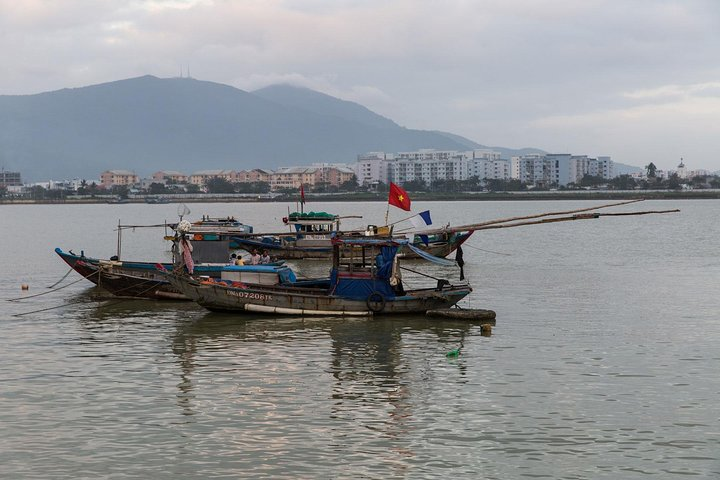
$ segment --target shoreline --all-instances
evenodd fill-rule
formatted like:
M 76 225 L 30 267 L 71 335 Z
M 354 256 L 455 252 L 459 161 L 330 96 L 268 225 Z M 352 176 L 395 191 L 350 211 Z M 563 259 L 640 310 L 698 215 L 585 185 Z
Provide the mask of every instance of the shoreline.
M 413 201 L 525 201 L 548 200 L 630 200 L 635 199 L 658 200 L 715 199 L 720 199 L 720 189 L 673 191 L 659 190 L 623 191 L 553 191 L 531 192 L 472 192 L 450 193 L 426 192 L 408 192 Z M 134 196 L 122 202 L 112 202 L 107 198 L 69 198 L 50 200 L 12 199 L 0 199 L 0 205 L 59 204 L 65 205 L 80 204 L 147 204 L 186 203 L 225 203 L 298 202 L 298 197 L 284 195 L 273 197 L 228 195 L 207 197 L 203 195 L 175 195 L 162 198 L 168 201 L 160 203 L 147 203 L 146 198 L 158 198 L 154 196 Z M 387 202 L 387 193 L 363 193 L 356 194 L 349 193 L 335 194 L 306 194 L 306 202 Z

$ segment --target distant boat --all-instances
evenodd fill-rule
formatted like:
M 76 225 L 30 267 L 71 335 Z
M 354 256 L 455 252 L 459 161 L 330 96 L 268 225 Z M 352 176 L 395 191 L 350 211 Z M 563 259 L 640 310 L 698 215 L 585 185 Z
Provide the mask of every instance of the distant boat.
M 400 275 L 398 251 L 408 240 L 372 239 L 358 237 L 354 238 L 334 238 L 332 244 L 333 262 L 329 277 L 301 280 L 297 280 L 292 270 L 286 267 L 268 267 L 261 271 L 244 267 L 228 267 L 223 270 L 220 281 L 180 272 L 166 272 L 167 279 L 176 289 L 202 306 L 214 311 L 251 312 L 292 315 L 334 315 L 343 316 L 412 313 L 453 306 L 473 290 L 466 282 L 455 286 L 445 279 L 437 279 L 437 287 L 405 290 Z M 455 264 L 449 260 L 434 258 L 434 261 Z
M 340 224 L 341 218 L 352 218 L 321 212 L 311 212 L 305 213 L 295 212 L 283 219 L 285 224 L 290 226 L 293 231 L 286 234 L 280 233 L 265 234 L 255 233 L 233 235 L 233 231 L 229 232 L 233 245 L 248 251 L 257 250 L 268 250 L 274 257 L 288 259 L 328 259 L 332 257 L 332 237 L 341 232 Z M 454 251 L 471 236 L 472 231 L 463 231 L 459 232 L 439 233 L 423 237 L 415 236 L 410 244 L 433 256 L 445 257 Z M 367 236 L 388 235 L 392 231 L 387 227 L 380 227 L 370 226 L 365 233 Z M 403 258 L 420 258 L 416 251 L 404 247 L 398 255 Z
M 121 196 L 117 196 L 107 201 L 108 204 L 122 204 L 129 203 L 129 199 L 120 197 Z
M 170 203 L 170 199 L 166 197 L 145 197 L 145 203 L 150 204 L 165 204 Z

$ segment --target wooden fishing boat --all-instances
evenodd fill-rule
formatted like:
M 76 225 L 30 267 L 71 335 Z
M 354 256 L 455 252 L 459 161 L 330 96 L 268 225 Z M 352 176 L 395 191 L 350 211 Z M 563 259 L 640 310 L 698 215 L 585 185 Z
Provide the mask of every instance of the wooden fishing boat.
M 313 279 L 297 280 L 287 267 L 270 267 L 260 276 L 256 269 L 249 270 L 245 267 L 229 267 L 224 270 L 219 281 L 185 273 L 177 269 L 173 272 L 167 272 L 167 278 L 175 288 L 201 305 L 213 311 L 252 312 L 294 315 L 338 315 L 342 316 L 384 314 L 417 313 L 433 309 L 450 307 L 469 294 L 473 289 L 465 282 L 455 285 L 444 279 L 437 279 L 436 287 L 405 290 L 401 278 L 398 251 L 408 240 L 336 237 L 332 239 L 333 262 L 329 277 Z M 454 261 L 434 257 L 435 262 L 454 266 Z
M 114 257 L 110 259 L 101 259 L 85 256 L 84 251 L 79 255 L 56 248 L 55 252 L 72 268 L 83 277 L 112 294 L 118 296 L 144 298 L 163 300 L 190 300 L 169 283 L 166 277 L 158 271 L 158 265 L 168 269 L 172 268 L 173 263 L 122 261 Z M 220 278 L 223 268 L 228 267 L 226 263 L 198 263 L 194 265 L 196 273 L 212 278 Z M 284 262 L 276 262 L 270 265 L 279 265 Z
M 335 235 L 343 233 L 340 227 L 341 219 L 349 218 L 323 212 L 294 212 L 282 220 L 292 229 L 290 233 L 268 233 L 238 232 L 231 228 L 226 229 L 224 237 L 230 237 L 232 248 L 241 248 L 247 251 L 258 250 L 266 250 L 274 257 L 286 259 L 331 259 L 333 254 L 332 239 Z M 413 236 L 411 244 L 433 256 L 446 257 L 464 243 L 471 235 L 473 231 L 455 231 L 451 232 L 440 232 L 425 236 Z M 344 233 L 362 233 L 367 236 L 387 235 L 392 233 L 390 228 L 370 225 L 364 232 L 353 231 Z M 420 258 L 415 251 L 403 247 L 398 254 L 403 259 Z M 194 227 L 192 231 L 195 239 L 203 234 Z

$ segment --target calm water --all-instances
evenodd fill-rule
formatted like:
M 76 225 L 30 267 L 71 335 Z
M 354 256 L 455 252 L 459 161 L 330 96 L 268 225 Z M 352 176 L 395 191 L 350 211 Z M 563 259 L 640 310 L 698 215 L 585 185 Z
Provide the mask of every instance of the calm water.
M 614 210 L 681 208 L 681 214 L 609 218 L 475 233 L 465 250 L 466 272 L 476 290 L 463 305 L 496 310 L 499 318 L 491 336 L 481 336 L 479 325 L 427 320 L 422 317 L 363 319 L 245 317 L 211 314 L 193 304 L 111 299 L 83 281 L 53 293 L 17 302 L 3 301 L 21 295 L 20 284 L 30 284 L 27 296 L 45 292 L 68 271 L 52 249 L 57 246 L 103 258 L 115 254 L 117 223 L 150 224 L 176 220 L 176 205 L 0 206 L 0 322 L 0 478 L 551 478 L 555 479 L 720 478 L 720 255 L 720 202 L 714 201 L 644 202 Z M 608 202 L 417 202 L 416 209 L 430 208 L 436 223 L 459 224 Z M 190 217 L 232 214 L 261 230 L 277 230 L 288 209 L 285 204 L 195 204 Z M 162 230 L 140 229 L 124 233 L 123 258 L 157 260 L 168 254 Z M 382 222 L 385 204 L 311 204 L 314 209 L 365 216 L 351 225 Z M 317 262 L 297 266 L 307 273 L 326 269 Z M 445 353 L 460 346 L 462 355 L 450 360 Z M 61 285 L 80 279 L 74 271 Z M 439 272 L 458 277 L 453 269 Z

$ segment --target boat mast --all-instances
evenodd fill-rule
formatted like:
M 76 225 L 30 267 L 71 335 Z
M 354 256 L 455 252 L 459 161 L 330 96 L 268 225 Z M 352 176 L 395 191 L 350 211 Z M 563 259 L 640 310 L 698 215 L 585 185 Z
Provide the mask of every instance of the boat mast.
M 119 218 L 118 223 L 118 231 L 117 248 L 117 252 L 116 254 L 119 261 L 121 257 L 121 239 L 122 237 L 121 233 L 122 231 L 121 222 Z

